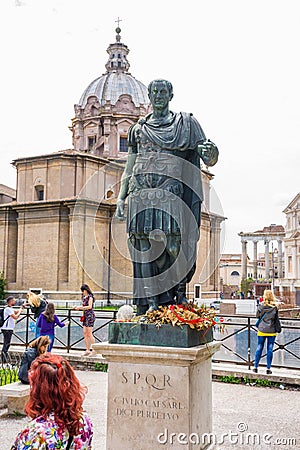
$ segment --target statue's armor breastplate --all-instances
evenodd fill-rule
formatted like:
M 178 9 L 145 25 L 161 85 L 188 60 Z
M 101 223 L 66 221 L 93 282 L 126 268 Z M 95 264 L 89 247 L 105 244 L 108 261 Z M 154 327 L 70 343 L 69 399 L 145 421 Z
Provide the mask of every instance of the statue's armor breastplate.
M 179 198 L 183 196 L 183 188 L 181 180 L 182 164 L 183 160 L 179 157 L 174 155 L 174 151 L 167 150 L 152 142 L 140 130 L 136 140 L 136 145 L 137 154 L 132 175 L 129 182 L 129 194 L 127 224 L 127 230 L 130 235 L 141 236 L 149 235 L 150 232 L 153 239 L 162 240 L 162 236 L 153 232 L 153 230 L 161 230 L 167 235 L 180 235 L 180 230 L 182 227 L 182 220 L 181 209 L 178 205 Z
M 129 192 L 132 193 L 144 189 L 158 189 L 172 192 L 178 196 L 181 196 L 182 192 L 181 174 L 182 170 L 182 159 L 179 157 L 174 155 L 174 151 L 168 150 L 152 142 L 141 132 L 137 141 L 137 153 L 133 173 L 130 182 Z

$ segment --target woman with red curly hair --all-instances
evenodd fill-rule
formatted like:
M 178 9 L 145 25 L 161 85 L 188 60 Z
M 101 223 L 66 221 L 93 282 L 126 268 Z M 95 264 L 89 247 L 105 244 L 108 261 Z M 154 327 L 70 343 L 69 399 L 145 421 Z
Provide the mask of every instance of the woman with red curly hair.
M 10 450 L 37 449 L 44 450 L 51 448 L 85 450 L 91 449 L 92 438 L 93 434 L 92 425 L 82 406 L 87 389 L 81 385 L 70 363 L 60 356 L 47 353 L 36 358 L 32 364 L 29 372 L 30 396 L 25 408 L 25 412 L 31 419 L 28 425 L 20 432 Z

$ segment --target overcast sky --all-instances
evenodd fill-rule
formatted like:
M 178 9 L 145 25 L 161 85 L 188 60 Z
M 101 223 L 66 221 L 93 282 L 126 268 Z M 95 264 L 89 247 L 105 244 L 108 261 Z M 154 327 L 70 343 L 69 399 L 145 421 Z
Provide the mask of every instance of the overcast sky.
M 74 106 L 89 83 L 103 74 L 108 57 L 106 50 L 109 44 L 115 41 L 116 18 L 121 17 L 121 41 L 129 47 L 130 73 L 146 85 L 154 78 L 165 78 L 172 82 L 175 96 L 170 105 L 171 110 L 192 112 L 202 126 L 208 138 L 218 145 L 220 153 L 219 162 L 210 170 L 214 173 L 213 187 L 226 219 L 224 252 L 240 252 L 239 231 L 254 231 L 273 223 L 285 225 L 284 209 L 299 191 L 300 105 L 300 67 L 299 63 L 300 19 L 299 0 L 186 0 L 182 2 L 152 0 L 148 2 L 116 0 L 112 2 L 95 0 L 0 0 L 1 74 L 1 109 L 0 182 L 14 188 L 16 183 L 15 169 L 10 164 L 13 159 L 71 148 L 71 133 L 68 128 L 74 115 Z

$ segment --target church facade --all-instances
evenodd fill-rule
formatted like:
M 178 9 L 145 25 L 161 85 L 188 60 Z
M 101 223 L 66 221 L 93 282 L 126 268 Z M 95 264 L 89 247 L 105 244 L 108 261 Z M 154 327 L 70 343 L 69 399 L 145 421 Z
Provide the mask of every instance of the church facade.
M 283 296 L 289 298 L 290 302 L 298 307 L 300 306 L 300 193 L 298 193 L 283 211 L 286 215 L 286 232 L 284 241 L 285 249 L 285 276 L 280 285 L 279 286 Z
M 107 51 L 109 56 L 105 73 L 90 83 L 73 109 L 75 113 L 71 126 L 73 148 L 48 154 L 15 159 L 13 163 L 17 172 L 17 184 L 16 191 L 3 187 L 3 200 L 0 204 L 0 270 L 4 272 L 7 282 L 7 291 L 16 295 L 22 295 L 31 288 L 41 288 L 49 298 L 58 299 L 79 298 L 81 283 L 87 283 L 99 298 L 107 298 L 108 293 L 111 298 L 130 298 L 132 293 L 132 267 L 127 245 L 125 223 L 113 219 L 120 181 L 127 155 L 127 136 L 129 127 L 151 110 L 146 86 L 129 74 L 128 47 L 121 42 L 120 28 L 116 28 L 116 42 L 109 45 Z M 192 292 L 194 283 L 202 285 L 202 291 L 215 291 L 219 289 L 220 226 L 224 218 L 210 212 L 210 185 L 213 175 L 203 167 L 202 173 L 205 202 L 201 219 L 201 238 L 199 242 L 197 269 L 190 286 Z

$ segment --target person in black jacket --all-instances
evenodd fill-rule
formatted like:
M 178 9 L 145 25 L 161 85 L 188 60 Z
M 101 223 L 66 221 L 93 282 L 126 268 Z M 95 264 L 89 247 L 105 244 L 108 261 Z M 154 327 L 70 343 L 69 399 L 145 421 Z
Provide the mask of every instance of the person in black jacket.
M 43 298 L 41 294 L 39 295 L 38 295 L 33 292 L 29 291 L 26 295 L 27 296 L 27 300 L 24 304 L 23 306 L 29 306 L 31 311 L 34 315 L 34 319 L 36 320 L 36 325 L 40 316 L 45 310 L 47 305 L 47 301 Z M 35 336 L 37 339 L 40 335 L 40 328 L 36 326 L 36 331 Z
M 19 380 L 24 384 L 29 384 L 28 376 L 28 372 L 30 368 L 31 364 L 35 359 L 37 357 L 45 353 L 46 353 L 49 343 L 50 345 L 50 340 L 48 336 L 41 336 L 30 343 L 28 348 L 27 348 L 22 356 L 21 363 L 19 370 L 18 375 Z
M 267 339 L 267 374 L 272 374 L 271 367 L 273 355 L 273 349 L 277 332 L 281 332 L 281 327 L 278 315 L 277 303 L 273 293 L 271 290 L 264 290 L 264 301 L 260 303 L 257 309 L 256 316 L 260 320 L 258 326 L 258 330 L 257 334 L 258 338 L 258 343 L 255 355 L 254 366 L 253 370 L 256 374 L 258 371 L 258 367 L 261 357 L 265 342 Z

